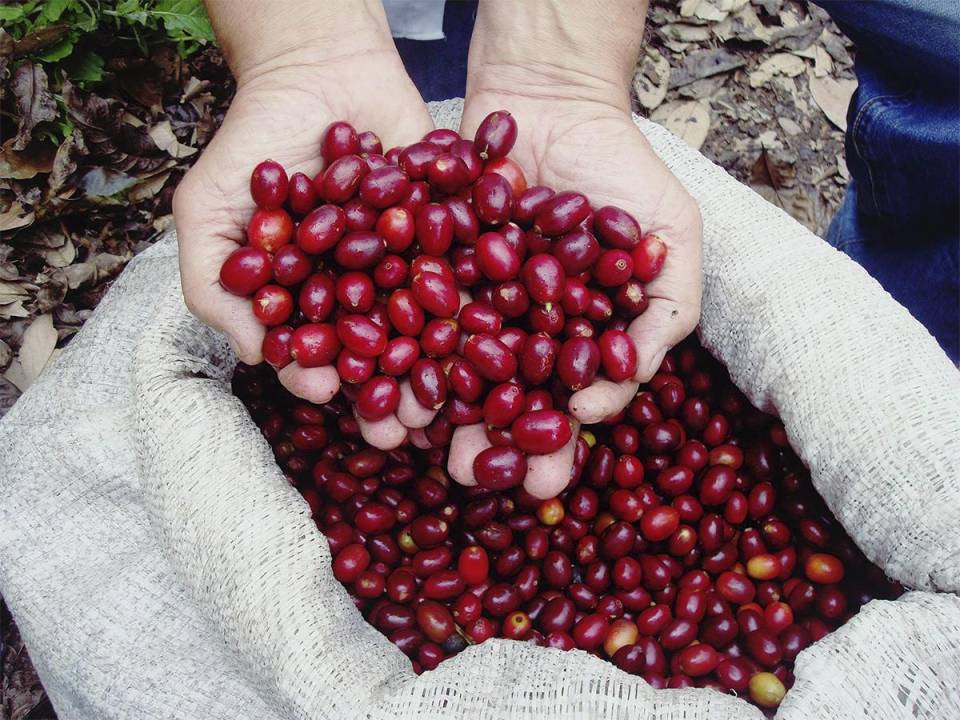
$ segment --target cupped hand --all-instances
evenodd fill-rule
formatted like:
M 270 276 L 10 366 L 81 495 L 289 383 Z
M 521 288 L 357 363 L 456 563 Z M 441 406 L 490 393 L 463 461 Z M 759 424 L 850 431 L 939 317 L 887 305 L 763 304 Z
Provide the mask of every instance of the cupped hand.
M 639 384 L 653 377 L 668 350 L 694 330 L 699 319 L 701 295 L 702 233 L 700 214 L 696 203 L 657 156 L 626 110 L 614 103 L 552 93 L 548 82 L 536 87 L 480 77 L 472 79 L 460 130 L 464 137 L 472 137 L 483 118 L 494 110 L 507 109 L 518 123 L 518 138 L 510 156 L 524 169 L 529 185 L 545 185 L 557 190 L 577 190 L 586 194 L 594 207 L 617 205 L 635 216 L 645 234 L 656 234 L 669 248 L 661 273 L 647 285 L 650 306 L 627 328 L 638 349 L 639 368 L 634 378 L 618 383 L 601 379 L 570 397 L 569 410 L 578 422 L 594 424 L 623 410 L 636 394 Z M 524 488 L 537 497 L 552 497 L 569 483 L 577 432 L 570 443 L 555 454 L 531 457 Z M 488 445 L 481 426 L 459 428 L 454 435 L 450 464 L 451 475 L 462 484 L 473 485 L 472 458 Z
M 360 130 L 372 130 L 380 136 L 384 149 L 414 142 L 434 127 L 422 99 L 410 81 L 392 45 L 381 50 L 336 54 L 332 60 L 305 62 L 301 54 L 290 64 L 272 57 L 269 69 L 253 68 L 238 80 L 238 91 L 219 132 L 179 186 L 174 199 L 174 213 L 178 235 L 182 289 L 188 308 L 201 320 L 224 333 L 241 361 L 254 365 L 262 361 L 261 345 L 266 331 L 253 315 L 249 298 L 232 295 L 219 285 L 219 269 L 226 257 L 245 241 L 245 228 L 255 208 L 249 192 L 250 172 L 265 158 L 279 162 L 289 173 L 302 172 L 312 177 L 324 167 L 319 150 L 324 129 L 331 122 L 344 119 Z M 373 423 L 360 420 L 363 436 L 373 445 L 387 449 L 403 443 L 408 428 L 428 425 L 434 414 L 418 406 L 407 385 L 398 413 Z M 292 363 L 278 372 L 282 384 L 296 395 L 316 403 L 328 402 L 341 386 L 335 367 L 302 368 Z

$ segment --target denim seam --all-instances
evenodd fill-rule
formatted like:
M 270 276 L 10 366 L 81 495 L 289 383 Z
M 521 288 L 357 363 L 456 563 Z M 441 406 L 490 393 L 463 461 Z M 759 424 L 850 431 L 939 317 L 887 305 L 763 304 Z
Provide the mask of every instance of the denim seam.
M 870 159 L 866 155 L 862 146 L 858 141 L 858 133 L 864 123 L 864 114 L 880 101 L 887 100 L 907 99 L 909 95 L 905 93 L 874 96 L 866 101 L 858 111 L 852 127 L 849 129 L 850 137 L 859 157 L 866 167 L 869 178 L 871 193 L 876 212 L 880 213 L 881 207 L 877 193 L 877 185 L 874 179 L 874 174 Z

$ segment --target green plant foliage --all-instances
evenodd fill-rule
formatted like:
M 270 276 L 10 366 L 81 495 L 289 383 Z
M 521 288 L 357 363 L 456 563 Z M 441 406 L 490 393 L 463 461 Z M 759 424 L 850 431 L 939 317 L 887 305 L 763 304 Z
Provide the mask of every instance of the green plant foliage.
M 173 44 L 182 57 L 186 57 L 215 39 L 202 0 L 24 0 L 11 4 L 0 4 L 0 29 L 13 40 L 11 56 L 0 57 L 0 82 L 9 79 L 11 70 L 26 62 L 40 63 L 58 100 L 58 119 L 53 122 L 41 122 L 37 129 L 37 137 L 56 142 L 69 133 L 69 123 L 58 95 L 59 89 L 66 80 L 81 88 L 93 89 L 106 79 L 107 58 L 117 56 L 148 55 L 153 47 L 164 44 Z
M 55 70 L 63 70 L 71 80 L 80 84 L 94 84 L 102 79 L 104 62 L 94 49 L 85 46 L 84 39 L 92 34 L 102 33 L 116 39 L 133 41 L 145 54 L 154 44 L 173 42 L 181 55 L 185 57 L 214 40 L 212 29 L 201 0 L 26 0 L 12 5 L 0 5 L 0 19 L 4 29 L 24 51 L 17 51 L 18 58 L 38 60 L 46 64 L 52 78 Z

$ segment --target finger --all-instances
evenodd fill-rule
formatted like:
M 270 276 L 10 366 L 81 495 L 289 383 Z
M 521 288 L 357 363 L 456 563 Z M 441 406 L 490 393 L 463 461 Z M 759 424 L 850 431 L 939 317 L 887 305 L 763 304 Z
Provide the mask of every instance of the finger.
M 456 429 L 453 435 L 448 456 L 448 472 L 455 481 L 466 486 L 473 486 L 477 484 L 473 471 L 473 462 L 478 454 L 492 445 L 487 438 L 483 424 L 474 425 L 461 426 Z
M 576 419 L 585 424 L 592 424 L 597 423 L 619 412 L 630 403 L 637 391 L 638 383 L 630 380 L 618 383 L 607 380 L 598 380 L 588 387 L 575 393 L 570 399 L 568 405 L 571 412 Z
M 182 292 L 189 310 L 206 324 L 224 333 L 234 351 L 242 361 L 248 364 L 256 364 L 262 361 L 261 347 L 266 328 L 254 317 L 250 300 L 230 294 L 219 285 L 218 278 L 219 268 L 227 257 L 238 247 L 237 243 L 227 237 L 212 237 L 200 243 L 191 233 L 189 222 L 178 237 Z
M 432 445 L 423 430 L 414 428 L 408 431 L 408 436 L 412 444 L 417 448 L 423 450 L 431 449 Z
M 331 366 L 312 368 L 304 368 L 292 363 L 279 370 L 278 376 L 283 386 L 296 396 L 317 404 L 324 404 L 330 401 L 340 388 L 340 381 L 339 376 L 335 368 Z
M 647 382 L 656 373 L 669 349 L 689 335 L 697 325 L 699 318 L 699 299 L 671 300 L 664 298 L 651 298 L 647 309 L 630 324 L 627 331 L 636 344 L 639 360 L 638 371 L 633 378 L 640 382 Z
M 376 421 L 368 421 L 355 414 L 361 434 L 368 443 L 381 450 L 388 451 L 398 447 L 407 439 L 407 430 L 394 414 Z
M 411 388 L 409 381 L 403 381 L 400 385 L 400 401 L 396 414 L 399 421 L 408 428 L 423 428 L 429 425 L 435 417 L 437 411 L 423 407 L 416 398 Z
M 574 454 L 579 431 L 579 424 L 575 423 L 570 441 L 562 449 L 547 455 L 527 455 L 528 470 L 524 483 L 525 490 L 535 497 L 542 499 L 547 499 L 557 496 L 570 482 L 573 465 Z

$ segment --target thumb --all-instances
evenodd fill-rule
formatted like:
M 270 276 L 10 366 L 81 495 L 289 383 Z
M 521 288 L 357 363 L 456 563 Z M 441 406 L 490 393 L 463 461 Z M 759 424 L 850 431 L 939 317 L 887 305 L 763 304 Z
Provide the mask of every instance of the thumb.
M 697 306 L 663 298 L 652 298 L 647 309 L 631 323 L 627 331 L 636 344 L 638 355 L 638 370 L 633 380 L 646 383 L 656 373 L 668 351 L 692 332 L 698 321 Z

